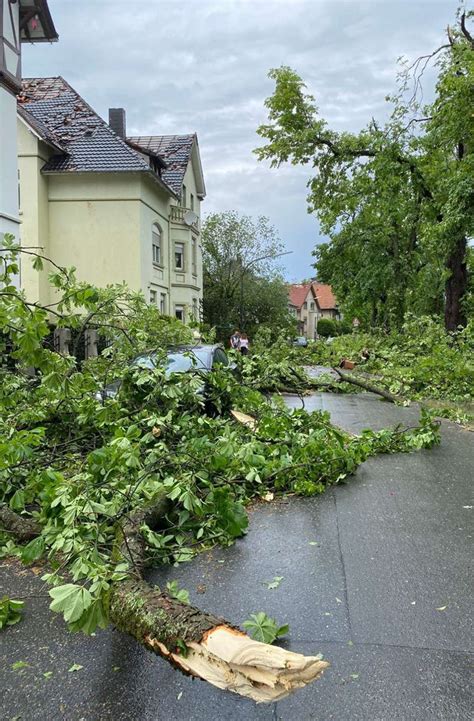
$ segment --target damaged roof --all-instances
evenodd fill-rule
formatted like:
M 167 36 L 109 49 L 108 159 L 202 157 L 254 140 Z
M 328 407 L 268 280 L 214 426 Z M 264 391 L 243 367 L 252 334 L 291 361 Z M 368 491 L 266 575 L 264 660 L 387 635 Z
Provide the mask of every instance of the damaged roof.
M 23 93 L 19 100 L 20 105 L 34 120 L 46 127 L 50 137 L 55 138 L 57 143 L 65 149 L 66 153 L 52 156 L 43 168 L 43 172 L 132 171 L 151 170 L 146 162 L 123 140 L 116 135 L 108 125 L 79 95 L 62 77 L 54 78 L 36 78 L 23 80 Z
M 151 152 L 161 157 L 166 164 L 166 168 L 162 171 L 162 176 L 165 181 L 176 193 L 180 194 L 188 164 L 197 148 L 197 134 L 181 135 L 143 136 L 127 137 L 129 142 L 145 151 Z M 198 154 L 197 157 L 197 176 L 196 180 L 198 194 L 201 198 L 205 196 L 205 189 Z
M 46 173 L 69 172 L 145 172 L 152 174 L 172 195 L 180 197 L 187 165 L 193 154 L 197 151 L 197 135 L 169 136 L 152 136 L 124 139 L 117 135 L 109 126 L 62 77 L 45 78 L 31 78 L 23 80 L 23 90 L 18 100 L 21 115 L 41 136 L 44 140 L 61 152 L 55 153 L 41 169 Z M 141 151 L 147 156 L 151 154 L 162 161 L 159 173 L 155 172 Z M 197 153 L 198 172 L 201 171 L 199 157 Z

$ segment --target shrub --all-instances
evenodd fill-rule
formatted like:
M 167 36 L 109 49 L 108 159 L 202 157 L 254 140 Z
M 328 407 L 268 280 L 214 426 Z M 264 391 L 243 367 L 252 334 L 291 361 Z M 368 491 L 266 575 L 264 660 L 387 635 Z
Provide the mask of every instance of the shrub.
M 331 319 L 327 318 L 323 318 L 318 321 L 317 328 L 318 335 L 324 337 L 335 336 L 337 333 L 336 327 L 336 323 Z

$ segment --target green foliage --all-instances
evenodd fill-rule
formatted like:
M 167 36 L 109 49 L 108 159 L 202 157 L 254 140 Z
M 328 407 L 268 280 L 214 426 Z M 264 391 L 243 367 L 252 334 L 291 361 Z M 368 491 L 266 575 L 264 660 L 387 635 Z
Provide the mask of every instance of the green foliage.
M 334 336 L 337 334 L 335 321 L 331 319 L 327 318 L 322 318 L 318 320 L 317 331 L 318 335 L 324 338 Z
M 315 171 L 309 183 L 309 211 L 317 214 L 322 232 L 328 236 L 329 242 L 317 246 L 314 252 L 318 277 L 333 287 L 347 318 L 358 317 L 366 326 L 400 328 L 408 313 L 445 315 L 446 329 L 455 330 L 458 324 L 465 325 L 469 306 L 469 265 L 466 269 L 467 241 L 474 233 L 474 124 L 471 119 L 474 100 L 474 46 L 471 36 L 459 22 L 449 32 L 449 40 L 431 55 L 424 55 L 412 64 L 402 63 L 398 94 L 387 98 L 394 107 L 389 122 L 382 124 L 372 118 L 359 133 L 338 132 L 330 128 L 320 114 L 313 97 L 307 93 L 303 80 L 290 68 L 284 66 L 270 71 L 269 75 L 275 82 L 274 94 L 266 100 L 269 121 L 257 130 L 266 143 L 255 151 L 260 160 L 269 160 L 274 168 L 285 162 L 311 166 Z M 422 76 L 430 61 L 436 64 L 438 73 L 433 103 L 422 106 Z M 469 11 L 463 19 L 468 23 L 474 13 Z
M 152 563 L 179 563 L 190 559 L 199 549 L 232 543 L 247 530 L 246 504 L 270 492 L 315 494 L 351 475 L 362 461 L 374 453 L 412 450 L 436 441 L 432 420 L 424 417 L 418 430 L 369 432 L 355 438 L 331 425 L 328 413 L 287 409 L 281 401 L 264 398 L 260 391 L 290 387 L 304 390 L 310 385 L 306 375 L 295 368 L 296 351 L 283 338 L 269 345 L 267 333 L 261 333 L 252 356 L 238 358 L 240 379 L 224 368 L 215 370 L 208 380 L 215 410 L 207 415 L 200 391 L 204 379 L 197 373 L 166 375 L 159 363 L 152 371 L 130 366 L 130 360 L 147 348 L 164 357 L 167 346 L 185 340 L 189 331 L 174 320 L 163 318 L 139 296 L 122 287 L 99 289 L 76 281 L 73 272 L 56 270 L 50 279 L 57 292 L 57 302 L 48 310 L 32 304 L 12 285 L 10 273 L 18 266 L 16 248 L 2 249 L 4 268 L 0 298 L 0 321 L 4 348 L 9 350 L 0 369 L 0 502 L 41 526 L 39 537 L 21 546 L 5 535 L 0 538 L 1 553 L 20 556 L 26 565 L 42 558 L 49 564 L 43 578 L 50 585 L 51 609 L 62 615 L 72 631 L 92 632 L 108 623 L 108 601 L 112 585 L 129 577 L 130 568 L 117 551 L 117 534 L 120 524 L 158 497 L 166 496 L 171 504 L 158 530 L 143 524 L 141 531 Z M 100 357 L 80 364 L 73 357 L 57 355 L 47 348 L 52 310 L 56 324 L 83 332 L 89 322 L 110 343 Z M 97 399 L 97 392 L 113 380 L 122 381 L 120 393 L 103 403 Z M 234 420 L 227 412 L 230 406 L 256 417 L 253 429 Z M 168 590 L 184 600 L 184 591 L 172 585 Z
M 180 589 L 177 581 L 169 581 L 166 586 L 168 592 L 170 596 L 176 599 L 182 603 L 188 604 L 190 603 L 189 592 L 185 589 Z
M 0 601 L 0 630 L 7 626 L 13 625 L 17 623 L 21 620 L 21 616 L 24 605 L 23 601 L 11 599 L 7 596 L 4 596 Z
M 247 216 L 240 216 L 234 211 L 208 215 L 203 227 L 201 238 L 203 254 L 204 290 L 204 321 L 210 327 L 214 327 L 219 340 L 227 343 L 234 330 L 239 329 L 253 338 L 258 328 L 265 326 L 277 331 L 293 329 L 294 323 L 288 312 L 288 287 L 275 266 L 275 260 L 282 251 L 282 246 L 274 229 L 266 218 L 260 217 L 254 220 Z
M 446 333 L 439 322 L 431 318 L 409 316 L 400 331 L 388 333 L 356 333 L 334 339 L 332 343 L 317 343 L 307 349 L 303 358 L 308 362 L 331 366 L 338 365 L 342 357 L 350 358 L 357 363 L 356 371 L 364 371 L 374 376 L 376 385 L 398 395 L 417 400 L 432 399 L 472 404 L 474 384 L 474 325 L 472 321 L 465 329 L 453 334 Z
M 274 619 L 269 617 L 263 612 L 259 612 L 255 614 L 251 614 L 250 618 L 243 622 L 243 626 L 252 638 L 259 642 L 271 644 L 278 638 L 285 635 L 289 632 L 289 625 L 287 624 L 279 626 Z

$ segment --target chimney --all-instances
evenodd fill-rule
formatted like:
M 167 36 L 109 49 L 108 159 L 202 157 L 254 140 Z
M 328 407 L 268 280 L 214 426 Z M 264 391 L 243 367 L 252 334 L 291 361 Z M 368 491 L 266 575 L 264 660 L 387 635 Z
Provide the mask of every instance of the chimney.
M 126 114 L 124 108 L 109 108 L 109 125 L 114 132 L 120 137 L 124 139 L 126 138 Z

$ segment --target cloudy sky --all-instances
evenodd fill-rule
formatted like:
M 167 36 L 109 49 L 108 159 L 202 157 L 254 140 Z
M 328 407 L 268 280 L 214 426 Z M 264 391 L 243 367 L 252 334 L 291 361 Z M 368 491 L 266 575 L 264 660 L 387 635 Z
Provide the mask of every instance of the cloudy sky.
M 198 132 L 208 194 L 202 209 L 206 212 L 234 209 L 247 214 L 269 216 L 290 254 L 285 260 L 286 277 L 295 280 L 312 275 L 311 251 L 321 239 L 316 219 L 306 213 L 306 185 L 310 169 L 285 167 L 275 170 L 257 161 L 252 151 L 260 142 L 255 130 L 266 118 L 263 102 L 273 91 L 267 73 L 270 68 L 288 64 L 304 78 L 323 115 L 335 129 L 358 130 L 373 116 L 382 120 L 389 109 L 383 98 L 395 88 L 396 60 L 402 54 L 412 59 L 437 47 L 444 39 L 444 28 L 454 20 L 458 0 L 145 0 L 48 0 L 60 39 L 57 44 L 24 46 L 23 73 L 24 77 L 61 75 L 106 119 L 109 107 L 126 107 L 129 135 Z

